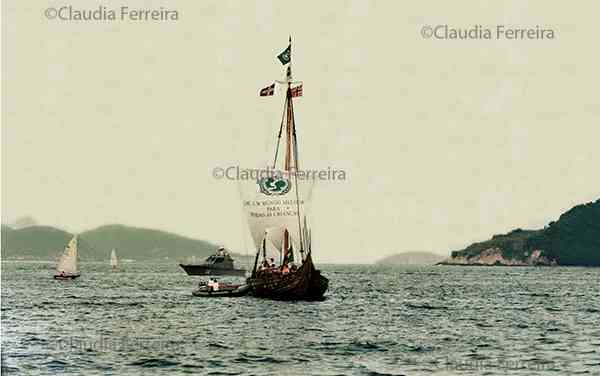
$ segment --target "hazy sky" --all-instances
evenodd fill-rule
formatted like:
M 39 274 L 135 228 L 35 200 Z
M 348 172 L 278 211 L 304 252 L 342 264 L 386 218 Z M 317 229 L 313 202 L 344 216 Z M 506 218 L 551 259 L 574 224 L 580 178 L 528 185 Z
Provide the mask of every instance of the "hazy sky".
M 313 217 L 313 248 L 317 261 L 366 262 L 397 251 L 430 250 L 442 253 L 517 227 L 540 227 L 573 205 L 600 198 L 600 53 L 597 47 L 599 3 L 589 2 L 575 6 L 544 1 L 457 2 L 327 1 L 157 1 L 155 7 L 179 10 L 177 22 L 93 21 L 62 21 L 45 19 L 44 10 L 65 4 L 53 1 L 3 1 L 2 142 L 2 220 L 5 224 L 27 214 L 42 223 L 80 232 L 108 222 L 155 228 L 222 243 L 241 253 L 247 247 L 237 184 L 212 178 L 213 167 L 260 165 L 272 157 L 272 147 L 282 110 L 283 97 L 258 98 L 258 90 L 284 75 L 276 55 L 286 47 L 289 33 L 293 34 L 294 75 L 304 82 L 304 96 L 295 102 L 301 154 L 305 167 L 346 169 L 347 182 L 322 182 L 315 190 Z M 556 30 L 554 40 L 425 40 L 420 31 L 425 24 L 467 28 L 477 25 L 494 28 L 499 24 L 527 27 L 544 26 Z M 117 9 L 121 6 L 152 8 L 151 1 L 76 1 L 76 9 Z

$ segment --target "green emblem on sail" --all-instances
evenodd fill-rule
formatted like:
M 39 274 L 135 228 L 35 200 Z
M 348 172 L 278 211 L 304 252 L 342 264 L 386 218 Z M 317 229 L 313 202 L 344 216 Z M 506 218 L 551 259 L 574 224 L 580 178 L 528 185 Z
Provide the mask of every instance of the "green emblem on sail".
M 262 193 L 266 195 L 281 195 L 285 194 L 289 192 L 291 188 L 291 184 L 288 178 L 282 177 L 264 177 L 258 181 L 259 186 Z

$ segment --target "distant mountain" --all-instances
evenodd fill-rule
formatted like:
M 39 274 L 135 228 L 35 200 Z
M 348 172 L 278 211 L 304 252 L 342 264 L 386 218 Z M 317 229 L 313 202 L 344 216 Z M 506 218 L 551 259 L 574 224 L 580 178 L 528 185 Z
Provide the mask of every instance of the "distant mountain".
M 107 260 L 111 249 L 116 247 L 119 258 L 139 260 L 163 259 L 176 260 L 183 259 L 191 256 L 206 257 L 214 252 L 217 246 L 209 242 L 185 237 L 164 231 L 132 227 L 121 225 L 107 225 L 79 234 L 79 254 L 81 260 Z M 61 253 L 68 241 L 72 238 L 73 234 L 62 230 L 47 226 L 36 226 L 19 229 L 15 229 L 2 224 L 2 259 L 13 259 L 53 260 Z
M 33 217 L 29 216 L 23 216 L 25 217 L 20 217 L 10 224 L 11 229 L 20 229 L 34 226 L 38 226 L 37 222 Z
M 55 258 L 59 251 L 63 249 L 67 243 L 73 236 L 69 233 L 59 229 L 47 226 L 35 226 L 18 229 L 14 229 L 6 225 L 2 225 L 1 230 L 1 235 L 2 259 L 9 259 L 21 258 L 28 259 L 43 259 L 47 260 Z
M 537 265 L 590 266 L 600 266 L 600 200 L 576 206 L 561 215 L 557 221 L 551 223 L 542 230 L 528 230 L 516 229 L 507 234 L 495 235 L 489 240 L 473 244 L 462 250 L 452 252 L 451 257 L 441 264 L 478 265 L 501 265 L 514 266 Z
M 432 265 L 441 261 L 445 258 L 443 256 L 429 252 L 403 252 L 401 253 L 395 254 L 384 258 L 376 262 L 376 264 L 381 265 Z
M 84 244 L 87 243 L 92 246 L 99 259 L 108 259 L 108 253 L 112 248 L 116 248 L 119 258 L 134 259 L 167 259 L 179 260 L 194 255 L 198 257 L 207 257 L 215 251 L 218 246 L 209 242 L 185 237 L 164 231 L 141 228 L 130 227 L 122 225 L 106 225 L 80 234 Z

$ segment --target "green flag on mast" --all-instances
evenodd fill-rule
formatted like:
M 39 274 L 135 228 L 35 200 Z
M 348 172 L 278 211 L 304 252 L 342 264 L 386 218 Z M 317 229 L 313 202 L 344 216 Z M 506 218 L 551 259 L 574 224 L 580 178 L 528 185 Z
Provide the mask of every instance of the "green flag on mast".
M 290 63 L 291 59 L 291 38 L 290 36 L 290 41 L 288 47 L 281 53 L 277 56 L 277 57 L 283 65 Z

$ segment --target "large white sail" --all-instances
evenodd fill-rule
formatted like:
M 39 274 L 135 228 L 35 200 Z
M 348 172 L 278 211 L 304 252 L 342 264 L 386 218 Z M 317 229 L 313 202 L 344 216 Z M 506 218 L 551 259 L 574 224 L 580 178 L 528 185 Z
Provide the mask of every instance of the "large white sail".
M 307 249 L 304 243 L 305 221 L 309 208 L 314 180 L 306 177 L 296 177 L 293 172 L 277 171 L 270 170 L 273 176 L 255 180 L 241 180 L 240 185 L 243 207 L 252 238 L 257 251 L 262 248 L 263 239 L 267 238 L 269 245 L 281 251 L 282 247 L 281 243 L 283 236 L 283 231 L 287 228 L 294 250 Z
M 60 258 L 56 270 L 58 274 L 62 273 L 68 275 L 78 274 L 77 247 L 78 247 L 77 237 L 75 235 L 68 244 Z
M 110 263 L 112 268 L 117 268 L 118 264 L 118 258 L 117 260 L 116 250 L 114 249 L 113 248 L 111 252 Z

